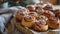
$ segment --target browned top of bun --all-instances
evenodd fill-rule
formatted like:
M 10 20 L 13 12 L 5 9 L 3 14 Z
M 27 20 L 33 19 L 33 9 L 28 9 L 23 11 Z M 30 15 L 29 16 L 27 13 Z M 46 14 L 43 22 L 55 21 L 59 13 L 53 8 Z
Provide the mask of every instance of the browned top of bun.
M 37 18 L 42 19 L 43 19 L 47 21 L 48 19 L 46 16 L 42 15 L 41 15 Z
M 27 15 L 29 15 L 37 17 L 39 15 L 35 12 L 31 12 Z
M 56 17 L 49 17 L 49 21 L 50 21 L 54 23 L 60 23 L 60 20 Z
M 21 16 L 25 16 L 25 13 L 23 12 L 19 12 L 18 15 Z
M 46 4 L 43 8 L 45 10 L 52 10 L 53 9 L 51 5 Z
M 46 25 L 46 21 L 42 19 L 38 20 L 34 23 L 45 25 Z
M 27 5 L 26 8 L 31 11 L 35 11 L 35 6 L 33 5 Z
M 58 9 L 52 11 L 56 14 L 60 14 L 60 10 Z
M 25 15 L 24 20 L 30 22 L 28 21 L 33 21 L 33 18 L 30 16 L 26 16 Z
M 40 7 L 36 7 L 36 11 L 39 15 L 40 14 L 44 13 L 44 10 Z
M 52 12 L 48 10 L 45 10 L 44 15 L 47 16 L 54 16 L 56 15 Z

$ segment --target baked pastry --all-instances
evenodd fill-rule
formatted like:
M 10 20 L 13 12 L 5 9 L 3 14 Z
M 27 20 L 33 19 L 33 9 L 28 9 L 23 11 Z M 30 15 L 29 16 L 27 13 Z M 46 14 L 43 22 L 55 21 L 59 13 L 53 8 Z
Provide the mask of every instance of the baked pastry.
M 60 10 L 59 9 L 56 9 L 52 11 L 54 12 L 56 17 L 60 18 Z
M 49 21 L 48 19 L 47 23 L 50 28 L 59 28 L 60 26 L 60 20 L 58 18 L 54 17 L 49 17 Z
M 44 13 L 44 11 L 41 6 L 36 6 L 36 12 L 40 15 Z
M 42 14 L 48 17 L 49 19 L 50 16 L 54 16 L 55 18 L 55 14 L 52 12 L 48 10 L 44 10 L 46 11 Z
M 33 18 L 37 19 L 39 15 L 35 12 L 31 12 L 27 15 L 34 17 Z
M 41 19 L 37 21 L 36 21 L 34 26 L 33 24 L 33 29 L 39 31 L 47 31 L 48 29 L 48 25 L 47 25 L 45 20 Z
M 21 23 L 22 22 L 18 22 L 16 19 L 16 18 L 13 19 L 14 23 L 13 21 L 15 27 L 16 27 L 17 30 L 18 28 L 18 32 L 23 32 L 20 34 L 24 33 L 25 34 L 33 34 L 33 33 L 28 27 L 24 27 Z M 15 28 L 14 29 L 15 31 Z
M 53 9 L 52 5 L 46 4 L 44 4 L 43 7 L 44 10 L 52 10 Z
M 35 6 L 33 5 L 27 5 L 26 7 L 30 12 L 34 12 L 35 10 Z
M 49 19 L 45 16 L 44 15 L 40 15 L 37 20 L 42 19 L 44 19 L 46 21 Z
M 21 20 L 25 17 L 24 16 L 28 14 L 28 10 L 26 9 L 19 9 L 21 10 L 17 10 L 19 11 L 17 12 L 15 17 L 20 20 Z
M 36 31 L 41 31 L 40 27 L 36 24 L 33 24 L 33 29 Z
M 26 27 L 30 27 L 28 28 L 32 27 L 33 23 L 34 25 L 34 18 L 30 17 L 32 16 L 27 15 L 27 17 L 26 15 L 22 21 L 22 25 Z
M 23 19 L 23 18 L 25 14 L 26 13 L 20 12 L 16 15 L 16 18 L 20 20 Z

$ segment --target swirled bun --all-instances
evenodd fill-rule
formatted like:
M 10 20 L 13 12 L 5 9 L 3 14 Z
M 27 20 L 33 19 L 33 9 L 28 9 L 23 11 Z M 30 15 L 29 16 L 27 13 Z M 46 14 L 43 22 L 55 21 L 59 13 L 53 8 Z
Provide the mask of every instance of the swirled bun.
M 46 4 L 44 4 L 43 7 L 44 10 L 52 10 L 53 9 L 52 5 Z
M 38 21 L 40 19 L 44 19 L 46 22 L 48 19 L 46 16 L 42 15 L 41 15 L 38 17 Z
M 32 27 L 32 26 L 34 23 L 34 18 L 32 18 L 32 17 L 28 15 L 27 17 L 26 15 L 22 21 L 22 25 L 26 27 Z
M 40 15 L 44 13 L 44 11 L 41 6 L 36 6 L 36 12 Z
M 26 9 L 19 9 L 21 10 L 17 10 L 19 11 L 17 12 L 15 17 L 20 20 L 22 20 L 23 19 L 25 15 L 27 15 L 29 11 Z
M 45 20 L 41 19 L 35 22 L 35 27 L 33 27 L 34 30 L 41 31 L 47 31 L 48 29 L 48 25 L 47 25 Z M 34 25 L 33 24 L 33 26 L 34 26 Z
M 48 17 L 53 16 L 55 17 L 55 14 L 52 12 L 48 10 L 44 10 L 46 11 L 42 14 Z
M 26 7 L 30 12 L 34 12 L 35 10 L 35 6 L 33 5 L 27 5 Z
M 59 28 L 60 26 L 60 20 L 58 18 L 54 17 L 50 17 L 48 21 L 47 22 L 47 23 L 49 27 L 54 29 L 55 28 Z

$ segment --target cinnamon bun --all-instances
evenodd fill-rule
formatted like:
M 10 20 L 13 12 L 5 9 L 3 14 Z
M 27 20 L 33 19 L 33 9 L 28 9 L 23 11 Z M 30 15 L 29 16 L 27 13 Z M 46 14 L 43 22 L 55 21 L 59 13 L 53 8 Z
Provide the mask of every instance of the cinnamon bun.
M 34 23 L 34 18 L 32 18 L 32 17 L 28 15 L 27 17 L 26 15 L 22 21 L 22 25 L 26 27 L 32 27 L 32 26 Z
M 35 10 L 35 6 L 33 5 L 27 5 L 26 7 L 30 12 L 34 12 Z
M 56 17 L 60 18 L 60 10 L 58 9 L 52 11 L 54 12 Z
M 44 10 L 46 11 L 42 14 L 48 17 L 53 16 L 55 17 L 55 14 L 52 12 L 48 10 Z
M 44 4 L 43 7 L 44 10 L 52 10 L 53 9 L 52 5 L 46 4 Z
M 32 28 L 38 31 L 47 31 L 48 29 L 48 25 L 47 25 L 45 20 L 41 19 L 35 22 L 35 26 Z
M 22 9 L 18 10 L 18 11 L 16 15 L 16 18 L 20 20 L 21 20 L 25 17 L 24 16 L 28 14 L 28 10 L 26 9 Z
M 33 18 L 37 19 L 39 15 L 35 12 L 30 12 L 28 15 L 32 16 Z
M 60 20 L 58 18 L 54 17 L 49 17 L 49 21 L 48 19 L 47 23 L 50 28 L 59 28 L 60 26 Z
M 42 15 L 41 15 L 38 17 L 38 21 L 40 19 L 44 19 L 46 22 L 48 19 L 46 16 Z
M 40 15 L 44 13 L 44 11 L 41 6 L 36 6 L 36 12 Z

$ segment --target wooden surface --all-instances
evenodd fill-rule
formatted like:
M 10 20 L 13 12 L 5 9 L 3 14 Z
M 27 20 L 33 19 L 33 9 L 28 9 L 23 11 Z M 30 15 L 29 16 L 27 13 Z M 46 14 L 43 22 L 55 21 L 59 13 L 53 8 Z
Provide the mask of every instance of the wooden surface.
M 53 4 L 57 4 L 57 0 L 51 0 L 49 1 Z
M 45 0 L 53 4 L 57 4 L 57 0 Z

